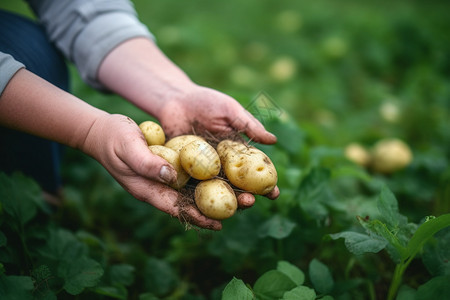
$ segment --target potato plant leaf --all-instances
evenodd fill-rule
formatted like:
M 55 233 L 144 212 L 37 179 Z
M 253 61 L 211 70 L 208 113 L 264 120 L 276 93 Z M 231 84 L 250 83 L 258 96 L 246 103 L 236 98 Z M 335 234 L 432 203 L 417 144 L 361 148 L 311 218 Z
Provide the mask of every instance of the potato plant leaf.
M 92 289 L 91 291 L 99 295 L 107 296 L 107 297 L 115 299 L 121 299 L 125 300 L 128 299 L 128 293 L 127 289 L 123 285 L 117 284 L 113 286 L 98 286 Z
M 352 253 L 356 255 L 361 255 L 368 252 L 372 253 L 376 253 L 384 249 L 388 244 L 387 240 L 382 238 L 378 236 L 370 236 L 366 234 L 356 232 L 347 231 L 343 232 L 334 234 L 330 234 L 330 237 L 335 240 L 340 238 L 344 238 L 345 240 L 344 242 L 347 249 Z
M 81 293 L 84 289 L 88 287 L 92 287 L 96 286 L 99 282 L 103 274 L 103 270 L 99 263 L 91 259 L 84 257 L 78 259 L 70 262 L 65 262 L 60 265 L 58 271 L 58 275 L 64 279 L 64 288 L 69 294 L 73 295 L 77 295 Z
M 2 299 L 23 300 L 34 299 L 32 293 L 34 287 L 33 282 L 31 277 L 25 276 L 8 276 L 2 275 L 0 278 L 0 294 Z
M 437 233 L 432 241 L 426 243 L 424 250 L 422 254 L 422 260 L 427 269 L 433 276 L 446 275 L 450 275 L 450 226 Z
M 304 286 L 299 286 L 289 291 L 284 293 L 282 300 L 312 300 L 316 299 L 316 292 L 312 289 L 308 287 Z
M 415 299 L 450 299 L 450 275 L 445 276 L 441 276 L 435 277 L 431 279 L 427 282 L 419 287 L 415 296 Z
M 18 231 L 26 225 L 37 213 L 37 207 L 36 203 L 39 201 L 35 198 L 41 197 L 39 186 L 32 180 L 18 173 L 14 173 L 10 178 L 5 173 L 0 173 L 0 201 L 4 211 L 11 217 L 11 225 Z
M 289 291 L 297 286 L 295 282 L 290 279 L 286 274 L 277 270 L 270 270 L 263 274 L 262 276 L 258 278 L 253 287 L 253 290 L 258 299 L 264 300 L 277 299 L 282 298 L 285 292 Z
M 275 215 L 262 224 L 259 230 L 259 237 L 271 237 L 277 239 L 281 239 L 285 238 L 290 235 L 296 224 L 287 218 L 283 217 L 279 215 Z
M 222 293 L 222 300 L 233 300 L 237 299 L 246 300 L 250 300 L 254 299 L 252 291 L 247 287 L 243 281 L 234 277 L 233 278 L 226 286 Z
M 309 265 L 309 276 L 312 283 L 316 291 L 322 294 L 326 294 L 330 293 L 334 285 L 334 281 L 330 271 L 327 266 L 318 260 L 313 258 Z
M 430 218 L 418 227 L 412 238 L 410 240 L 407 247 L 408 251 L 408 256 L 404 258 L 406 259 L 414 255 L 421 250 L 425 242 L 435 234 L 439 231 L 445 228 L 450 226 L 450 214 L 445 214 L 435 218 Z
M 389 188 L 388 189 L 385 185 L 382 189 L 377 202 L 379 212 L 382 219 L 388 226 L 392 228 L 396 228 L 400 225 L 406 224 L 406 217 L 400 214 L 398 207 L 398 203 L 394 195 Z
M 158 296 L 161 296 L 166 294 L 176 286 L 178 282 L 178 278 L 177 275 L 170 264 L 167 261 L 153 257 L 149 257 L 146 261 L 143 269 L 145 281 L 144 282 L 146 289 Z
M 379 220 L 375 220 L 367 221 L 361 217 L 357 217 L 360 223 L 368 232 L 379 236 L 383 238 L 396 250 L 395 257 L 404 257 L 406 254 L 406 250 L 404 246 L 400 242 L 395 233 L 394 233 L 388 228 L 386 224 L 385 224 Z
M 277 270 L 283 273 L 289 277 L 294 283 L 298 285 L 302 285 L 304 283 L 305 277 L 304 273 L 296 266 L 286 261 L 279 261 L 277 265 Z

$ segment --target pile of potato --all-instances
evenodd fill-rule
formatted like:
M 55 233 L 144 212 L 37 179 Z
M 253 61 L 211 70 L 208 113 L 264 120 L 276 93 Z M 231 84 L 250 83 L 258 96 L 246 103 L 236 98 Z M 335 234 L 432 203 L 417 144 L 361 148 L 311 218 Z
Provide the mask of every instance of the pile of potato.
M 235 192 L 233 188 L 257 195 L 266 195 L 276 187 L 278 177 L 274 165 L 268 156 L 260 150 L 252 146 L 232 140 L 222 140 L 215 148 L 202 137 L 194 135 L 183 135 L 175 137 L 166 142 L 166 138 L 163 130 L 156 122 L 146 121 L 139 125 L 146 139 L 151 152 L 167 160 L 177 172 L 177 181 L 171 187 L 180 191 L 186 185 L 190 178 L 194 178 L 201 182 L 196 185 L 194 200 L 199 210 L 207 217 L 220 220 L 231 217 L 235 212 L 238 206 Z M 218 175 L 223 171 L 222 178 Z

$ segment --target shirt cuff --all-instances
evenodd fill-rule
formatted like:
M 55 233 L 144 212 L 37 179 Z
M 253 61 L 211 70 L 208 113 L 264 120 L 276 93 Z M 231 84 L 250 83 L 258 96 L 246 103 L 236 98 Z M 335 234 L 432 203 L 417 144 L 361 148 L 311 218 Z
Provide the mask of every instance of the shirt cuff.
M 0 52 L 0 96 L 1 96 L 5 88 L 11 79 L 17 72 L 19 70 L 25 67 L 23 64 L 15 60 L 11 55 Z
M 88 23 L 76 39 L 74 44 L 73 51 L 74 55 L 73 60 L 78 69 L 83 80 L 95 88 L 105 90 L 105 88 L 97 79 L 97 75 L 100 65 L 107 54 L 120 44 L 129 39 L 139 37 L 147 37 L 154 40 L 153 36 L 149 31 L 146 26 L 139 22 L 135 16 L 125 13 L 117 12 L 110 13 L 98 16 Z M 104 30 L 97 30 L 101 28 Z

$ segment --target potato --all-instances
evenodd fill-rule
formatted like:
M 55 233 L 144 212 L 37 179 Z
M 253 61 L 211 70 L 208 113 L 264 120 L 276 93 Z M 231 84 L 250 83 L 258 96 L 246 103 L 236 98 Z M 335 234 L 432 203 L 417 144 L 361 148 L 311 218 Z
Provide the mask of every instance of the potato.
M 180 152 L 183 147 L 191 142 L 198 140 L 205 141 L 202 137 L 194 135 L 181 135 L 176 137 L 175 137 L 166 142 L 165 146 L 174 150 L 180 153 Z
M 371 160 L 371 156 L 369 152 L 363 146 L 358 143 L 351 143 L 345 147 L 345 157 L 349 160 L 363 167 L 367 167 L 369 164 Z
M 213 219 L 222 220 L 231 217 L 237 209 L 238 203 L 234 192 L 230 186 L 223 179 L 210 179 L 199 183 L 196 187 L 195 192 L 195 202 L 199 210 L 206 216 Z
M 154 154 L 159 156 L 163 158 L 169 162 L 177 172 L 177 179 L 175 183 L 170 185 L 173 189 L 179 189 L 185 186 L 188 181 L 190 177 L 181 166 L 179 154 L 175 151 L 171 149 L 164 146 L 158 145 L 152 145 L 148 147 L 150 151 Z
M 166 137 L 165 138 L 165 133 L 160 125 L 152 121 L 144 121 L 146 122 L 142 122 L 139 126 L 140 130 L 142 131 L 144 135 L 148 145 L 164 145 Z
M 219 155 L 213 147 L 205 141 L 200 140 L 196 140 L 186 145 L 181 149 L 180 154 L 180 161 L 182 166 L 187 173 L 194 178 L 200 180 L 205 180 L 210 179 L 219 174 L 221 168 Z
M 372 150 L 372 164 L 371 166 L 374 171 L 381 173 L 392 173 L 404 168 L 411 163 L 413 157 L 412 152 L 407 144 L 400 140 L 395 138 L 389 139 L 384 139 L 377 142 L 374 146 Z
M 217 149 L 225 175 L 233 185 L 245 191 L 260 195 L 264 195 L 270 192 L 275 188 L 278 179 L 275 167 L 269 157 L 262 151 L 252 146 L 248 146 L 241 143 L 229 140 L 224 140 L 219 143 Z

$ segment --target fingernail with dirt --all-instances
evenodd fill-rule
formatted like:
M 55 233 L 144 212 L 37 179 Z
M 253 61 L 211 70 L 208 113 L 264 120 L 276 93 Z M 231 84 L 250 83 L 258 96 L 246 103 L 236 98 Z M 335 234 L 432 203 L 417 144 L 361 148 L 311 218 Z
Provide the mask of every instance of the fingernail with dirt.
M 160 175 L 161 180 L 168 184 L 173 183 L 176 179 L 176 171 L 171 168 L 167 166 L 162 166 L 160 170 L 159 177 Z

